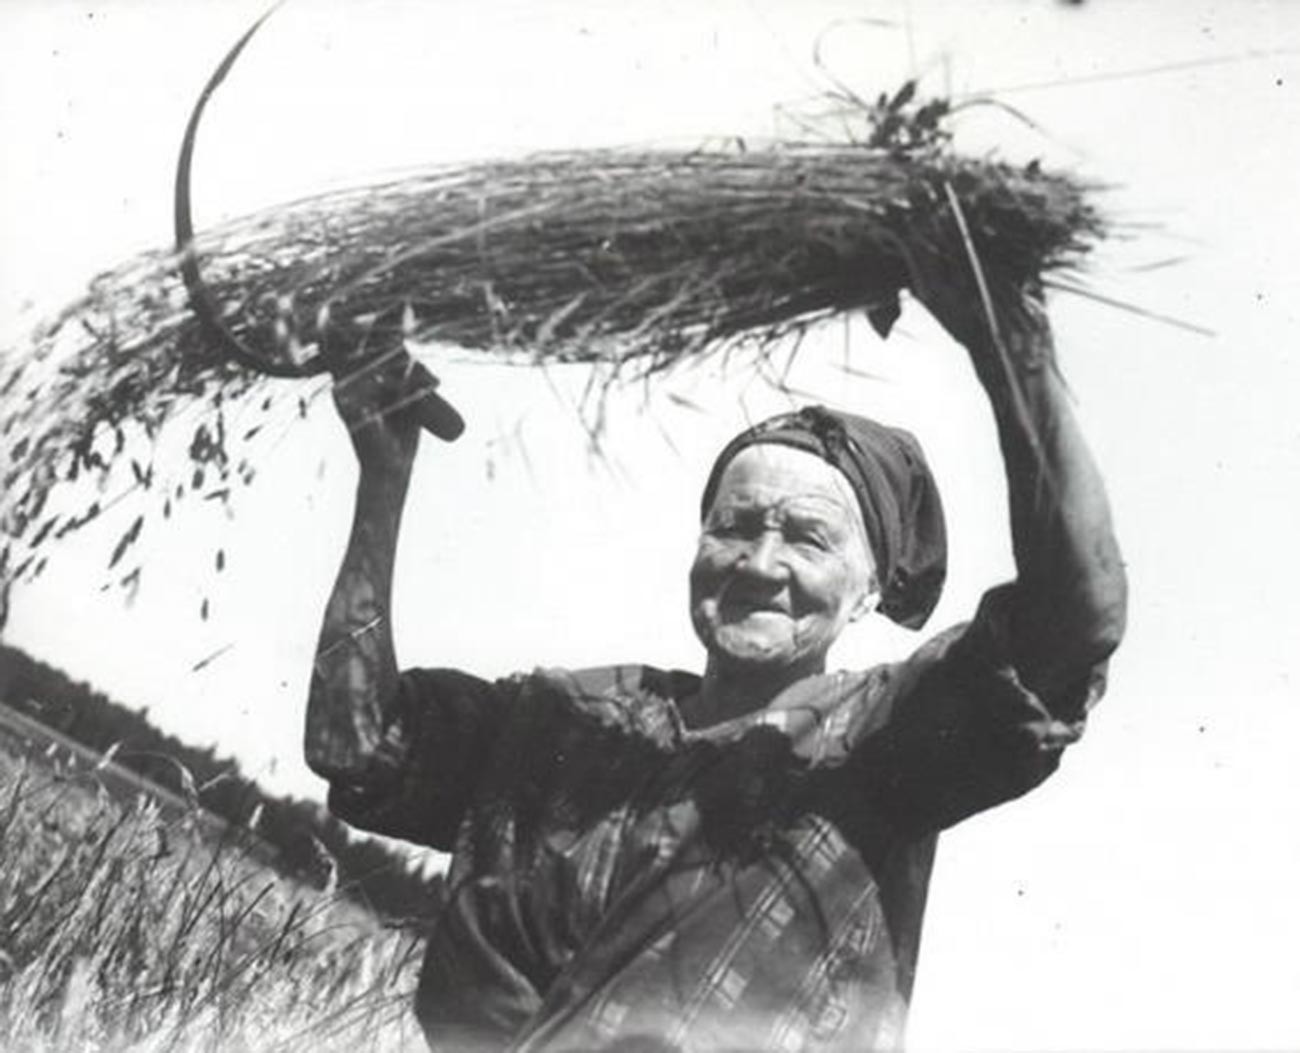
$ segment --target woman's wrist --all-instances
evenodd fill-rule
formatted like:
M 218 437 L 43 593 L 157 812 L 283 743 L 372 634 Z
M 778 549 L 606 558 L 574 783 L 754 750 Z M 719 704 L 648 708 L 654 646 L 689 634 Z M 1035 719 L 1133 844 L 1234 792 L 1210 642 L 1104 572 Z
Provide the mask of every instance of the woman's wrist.
M 370 425 L 367 432 L 354 432 L 351 437 L 362 479 L 385 480 L 404 480 L 409 478 L 418 451 L 419 439 L 419 430 L 399 434 Z
M 1014 398 L 1013 391 L 1024 392 L 1039 387 L 1052 375 L 1055 355 L 1051 331 L 1044 318 L 1032 316 L 1005 317 L 997 333 L 988 328 L 963 342 L 979 380 L 989 396 L 997 403 Z

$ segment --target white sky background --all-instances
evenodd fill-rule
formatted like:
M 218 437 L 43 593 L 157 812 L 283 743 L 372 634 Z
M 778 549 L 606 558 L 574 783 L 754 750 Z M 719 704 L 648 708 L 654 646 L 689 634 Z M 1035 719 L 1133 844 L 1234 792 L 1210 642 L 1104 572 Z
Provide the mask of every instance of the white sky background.
M 1098 252 L 1090 279 L 1096 289 L 1215 330 L 1210 339 L 1071 297 L 1052 301 L 1061 358 L 1111 489 L 1133 586 L 1132 626 L 1092 729 L 1047 787 L 945 835 L 933 887 L 910 1035 L 914 1049 L 1300 1049 L 1300 803 L 1294 673 L 1300 614 L 1295 487 L 1300 471 L 1297 333 L 1300 3 L 1098 0 L 1077 8 L 1044 0 L 868 2 L 408 3 L 293 0 L 265 26 L 211 106 L 195 157 L 198 224 L 401 165 L 530 149 L 779 132 L 773 109 L 820 88 L 811 57 L 817 35 L 842 18 L 893 19 L 894 29 L 851 24 L 826 33 L 825 56 L 838 75 L 870 96 L 918 69 L 931 91 L 996 91 L 1051 133 L 1047 139 L 990 110 L 962 121 L 962 143 L 1073 167 L 1115 186 L 1105 203 L 1129 235 Z M 452 361 L 430 354 L 471 429 L 456 447 L 425 445 L 405 531 L 396 616 L 403 662 L 457 665 L 482 673 L 627 660 L 699 667 L 684 598 L 697 495 L 713 451 L 744 421 L 785 404 L 748 375 L 681 374 L 658 392 L 618 400 L 605 463 L 591 460 L 573 414 L 537 375 Z M 42 584 L 17 594 L 6 639 L 136 705 L 188 740 L 216 743 L 277 790 L 319 793 L 297 751 L 315 625 L 346 533 L 353 469 L 343 434 L 318 399 L 311 414 L 262 450 L 261 475 L 231 518 L 191 507 L 167 536 L 146 537 L 151 561 L 135 608 L 98 591 L 109 550 L 130 511 L 60 553 Z M 9 334 L 77 292 L 95 270 L 169 241 L 172 165 L 186 116 L 211 68 L 260 8 L 257 3 L 0 1 L 0 323 Z M 861 324 L 834 326 L 800 353 L 793 379 L 825 399 L 911 427 L 922 437 L 944 488 L 952 538 L 952 583 L 931 628 L 968 616 L 982 589 L 1010 572 L 1002 487 L 987 412 L 959 352 L 914 305 L 886 345 Z M 900 654 L 918 639 L 885 627 L 858 631 L 837 657 L 848 666 Z M 707 404 L 708 415 L 675 406 L 669 390 Z M 230 560 L 220 581 L 210 571 L 217 544 Z M 233 644 L 199 674 L 193 663 Z M 1143 78 L 1109 74 L 1174 66 Z

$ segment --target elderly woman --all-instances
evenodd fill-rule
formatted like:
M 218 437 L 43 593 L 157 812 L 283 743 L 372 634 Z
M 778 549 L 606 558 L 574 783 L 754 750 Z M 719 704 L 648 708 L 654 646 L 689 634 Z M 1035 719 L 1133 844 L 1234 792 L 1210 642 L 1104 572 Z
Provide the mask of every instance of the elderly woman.
M 918 628 L 936 603 L 945 574 L 945 532 L 939 496 L 919 447 L 909 434 L 817 406 L 767 421 L 739 435 L 721 453 L 704 487 L 698 551 L 690 571 L 691 620 L 707 654 L 703 675 L 636 666 L 540 671 L 492 683 L 448 668 L 397 671 L 387 617 L 399 527 L 419 426 L 400 405 L 415 380 L 409 360 L 335 388 L 361 467 L 352 536 L 324 620 L 306 720 L 306 760 L 331 784 L 330 808 L 355 826 L 452 852 L 448 902 L 429 940 L 416 1005 L 431 1045 L 453 1049 L 885 1049 L 898 1045 L 915 969 L 922 916 L 938 831 L 973 813 L 1026 792 L 1053 771 L 1103 689 L 1105 664 L 1123 632 L 1125 584 L 1102 485 L 1052 365 L 1049 328 L 1036 298 L 1012 298 L 997 331 L 967 284 L 949 272 L 916 292 L 969 354 L 994 409 L 1008 479 L 1017 579 L 988 591 L 971 621 L 935 635 L 906 661 L 853 671 L 828 671 L 828 651 L 847 623 L 874 612 Z

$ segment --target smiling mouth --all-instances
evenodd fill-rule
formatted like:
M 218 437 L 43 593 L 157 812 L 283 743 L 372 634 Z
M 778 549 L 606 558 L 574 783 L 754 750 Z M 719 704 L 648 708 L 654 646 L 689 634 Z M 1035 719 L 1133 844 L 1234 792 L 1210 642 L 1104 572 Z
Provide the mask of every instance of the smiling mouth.
M 735 597 L 727 597 L 720 606 L 725 613 L 733 617 L 742 617 L 754 614 L 770 614 L 788 616 L 790 613 L 786 606 L 776 601 Z

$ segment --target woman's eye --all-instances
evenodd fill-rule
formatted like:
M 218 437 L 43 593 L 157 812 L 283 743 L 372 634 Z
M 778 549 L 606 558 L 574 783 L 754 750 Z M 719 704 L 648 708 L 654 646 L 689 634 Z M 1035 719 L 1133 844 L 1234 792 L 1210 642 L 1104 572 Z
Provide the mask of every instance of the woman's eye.
M 710 529 L 709 534 L 715 543 L 731 548 L 747 544 L 748 540 L 743 530 L 733 524 Z
M 709 524 L 708 531 L 711 535 L 722 538 L 739 538 L 751 536 L 762 529 L 761 524 L 756 524 L 744 517 L 727 515 L 723 515 L 714 520 Z

